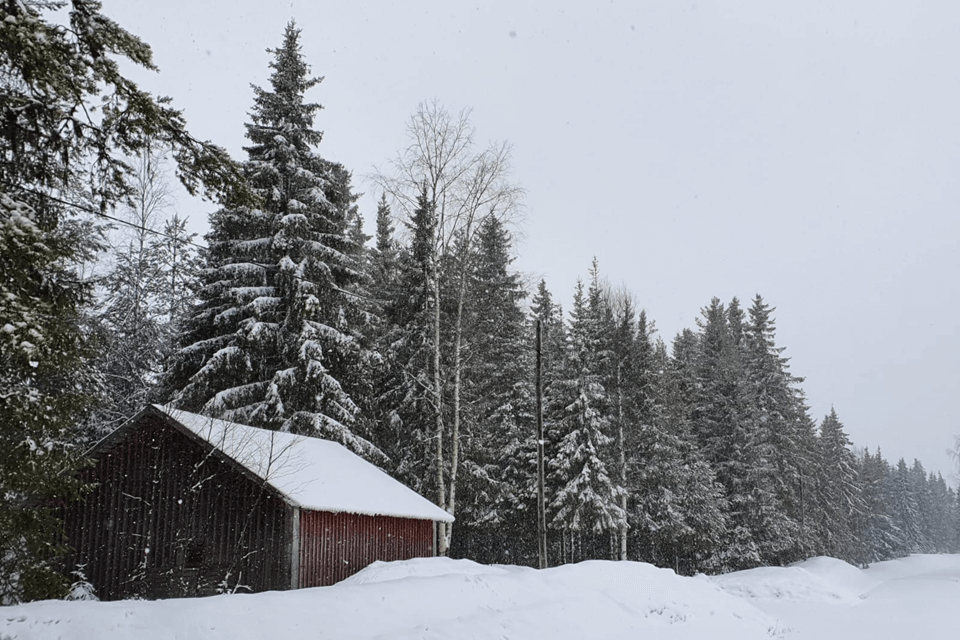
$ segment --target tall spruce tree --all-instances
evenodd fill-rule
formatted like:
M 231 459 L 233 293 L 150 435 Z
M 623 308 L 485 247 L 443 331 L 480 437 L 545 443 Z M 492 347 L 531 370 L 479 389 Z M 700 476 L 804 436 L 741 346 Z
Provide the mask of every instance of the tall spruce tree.
M 556 449 L 549 463 L 554 482 L 558 488 L 550 503 L 552 526 L 566 535 L 567 541 L 565 557 L 568 561 L 582 558 L 611 556 L 611 541 L 622 528 L 626 514 L 621 505 L 621 493 L 625 490 L 618 482 L 609 456 L 614 439 L 610 436 L 609 395 L 603 384 L 603 373 L 608 355 L 604 350 L 602 293 L 595 260 L 591 273 L 591 285 L 585 297 L 582 282 L 577 283 L 570 320 L 568 353 L 563 378 L 554 385 L 556 393 L 548 405 L 556 415 Z
M 437 301 L 434 295 L 433 281 L 438 276 L 432 250 L 437 222 L 434 209 L 424 190 L 418 200 L 418 205 L 406 223 L 410 238 L 409 244 L 399 249 L 396 258 L 396 274 L 385 281 L 382 291 L 382 327 L 379 337 L 379 349 L 385 361 L 378 371 L 377 395 L 375 404 L 378 446 L 392 459 L 392 472 L 414 489 L 425 495 L 436 492 L 436 473 L 431 471 L 433 456 L 431 433 L 436 420 L 436 413 L 441 410 L 433 372 L 436 350 L 433 345 L 432 318 Z M 378 233 L 378 246 L 386 240 L 386 232 Z
M 398 263 L 399 243 L 395 237 L 395 233 L 390 206 L 384 193 L 378 202 L 376 224 L 375 244 L 369 260 L 369 276 L 371 280 L 370 288 L 371 296 L 378 304 L 378 311 L 382 314 L 383 307 L 387 302 L 391 295 L 396 282 Z
M 530 316 L 530 323 L 534 328 L 537 322 L 541 324 L 542 342 L 543 384 L 545 389 L 550 387 L 558 378 L 565 359 L 567 340 L 567 334 L 563 319 L 563 311 L 560 304 L 555 303 L 545 281 L 541 279 L 531 299 Z
M 181 326 L 185 321 L 199 290 L 202 261 L 194 241 L 196 234 L 187 230 L 187 219 L 175 214 L 165 221 L 161 235 L 155 240 L 163 282 L 158 288 L 158 301 L 161 313 L 165 316 L 166 326 L 166 338 L 163 343 L 168 352 L 175 342 Z
M 463 466 L 458 515 L 461 525 L 451 553 L 487 561 L 530 563 L 536 556 L 535 537 L 529 533 L 536 530 L 536 448 L 534 416 L 532 342 L 521 304 L 526 295 L 519 275 L 511 269 L 512 238 L 504 223 L 495 216 L 486 216 L 480 224 L 474 243 L 469 274 L 469 296 L 464 313 L 464 397 Z
M 932 535 L 932 522 L 934 518 L 934 509 L 931 492 L 926 471 L 919 459 L 915 459 L 909 471 L 910 487 L 918 506 L 918 525 L 920 534 L 918 539 L 919 553 L 934 553 L 935 545 Z
M 173 403 L 179 407 L 242 423 L 333 439 L 370 459 L 383 455 L 356 428 L 359 409 L 352 395 L 363 358 L 360 310 L 351 294 L 360 277 L 350 229 L 356 214 L 347 171 L 315 153 L 323 135 L 312 127 L 320 104 L 305 102 L 305 93 L 322 80 L 310 76 L 299 45 L 300 31 L 292 21 L 286 26 L 281 47 L 272 51 L 270 89 L 254 88 L 255 99 L 247 132 L 245 174 L 263 205 L 222 208 L 211 217 L 208 257 L 200 303 L 189 322 L 183 345 L 174 358 L 168 383 Z
M 898 557 L 921 552 L 923 548 L 923 533 L 921 525 L 921 515 L 919 505 L 911 483 L 910 470 L 902 457 L 898 462 L 896 468 L 891 470 L 892 484 L 892 514 L 894 522 L 901 533 L 901 546 L 895 551 Z
M 891 514 L 892 499 L 891 490 L 891 472 L 889 463 L 883 458 L 879 448 L 873 456 L 866 450 L 859 465 L 860 471 L 860 483 L 866 511 L 861 535 L 862 543 L 862 553 L 858 560 L 864 565 L 873 562 L 888 560 L 896 557 L 898 547 L 902 545 L 900 532 Z
M 955 493 L 955 499 L 953 513 L 953 528 L 954 532 L 953 539 L 953 553 L 957 553 L 960 552 L 960 488 Z
M 803 557 L 803 546 L 800 540 L 801 484 L 803 475 L 809 472 L 809 453 L 813 446 L 812 433 L 804 427 L 807 423 L 806 408 L 797 386 L 803 380 L 790 375 L 788 359 L 782 356 L 784 349 L 776 345 L 773 310 L 757 293 L 749 310 L 749 320 L 744 329 L 743 356 L 747 382 L 748 405 L 747 416 L 757 437 L 757 445 L 762 447 L 763 454 L 772 464 L 772 472 L 767 478 L 772 484 L 776 501 L 779 506 L 776 521 L 770 523 L 777 528 L 777 537 L 798 542 L 782 549 L 782 557 L 768 557 L 766 561 L 789 562 Z
M 690 417 L 696 441 L 708 463 L 716 470 L 718 480 L 723 484 L 729 503 L 730 524 L 726 549 L 726 568 L 733 569 L 744 568 L 762 563 L 762 556 L 754 530 L 751 488 L 746 481 L 756 454 L 751 447 L 753 439 L 749 424 L 745 419 L 745 392 L 741 354 L 730 334 L 728 314 L 725 307 L 718 298 L 713 298 L 709 306 L 702 309 L 698 321 L 699 331 L 695 361 L 696 371 L 696 382 Z
M 820 531 L 824 554 L 853 562 L 862 561 L 863 551 L 860 547 L 864 522 L 865 509 L 856 461 L 850 448 L 851 444 L 835 411 L 831 410 L 821 423 L 818 444 L 822 475 L 819 481 L 820 501 L 823 510 Z
M 114 253 L 116 263 L 104 280 L 106 292 L 98 311 L 101 332 L 101 344 L 98 367 L 104 373 L 108 400 L 94 418 L 90 430 L 92 436 L 98 439 L 130 418 L 146 404 L 150 397 L 159 372 L 164 338 L 163 324 L 156 301 L 157 287 L 162 281 L 157 247 L 148 236 L 149 228 L 145 227 L 130 242 Z
M 929 518 L 930 528 L 929 536 L 931 541 L 932 551 L 936 553 L 950 553 L 952 548 L 953 512 L 953 502 L 954 498 L 952 489 L 948 488 L 942 475 L 930 472 L 927 485 L 930 493 L 930 514 Z
M 691 331 L 679 335 L 674 342 L 674 359 L 668 359 L 665 345 L 660 340 L 654 345 L 644 312 L 639 315 L 635 355 L 640 385 L 637 390 L 636 406 L 639 429 L 630 445 L 629 473 L 630 509 L 629 514 L 633 547 L 630 558 L 673 568 L 682 574 L 719 569 L 718 553 L 727 533 L 727 505 L 723 488 L 693 442 L 686 407 L 694 380 L 693 364 L 687 359 L 695 357 L 696 340 Z
M 695 405 L 691 416 L 695 432 L 707 458 L 717 471 L 717 477 L 724 486 L 729 504 L 730 527 L 727 548 L 727 568 L 740 569 L 778 561 L 792 544 L 782 507 L 774 491 L 776 470 L 769 435 L 758 422 L 750 420 L 751 402 L 745 359 L 746 350 L 743 329 L 743 314 L 735 298 L 728 309 L 715 297 L 709 306 L 703 309 L 697 366 L 698 382 Z

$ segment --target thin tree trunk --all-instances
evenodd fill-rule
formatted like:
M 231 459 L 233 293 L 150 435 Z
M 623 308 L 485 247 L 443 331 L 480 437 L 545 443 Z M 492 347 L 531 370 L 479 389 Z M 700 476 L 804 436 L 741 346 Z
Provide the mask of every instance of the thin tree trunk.
M 433 391 L 435 407 L 436 471 L 436 476 L 438 495 L 438 505 L 445 509 L 446 501 L 446 490 L 444 477 L 443 433 L 442 396 L 440 360 L 440 318 L 439 280 L 435 272 L 432 279 L 432 285 L 434 300 L 433 329 L 434 338 L 433 353 Z M 448 529 L 453 523 L 438 522 L 438 555 L 443 556 L 448 555 Z
M 617 371 L 618 411 L 618 438 L 621 490 L 621 507 L 623 511 L 623 519 L 620 527 L 619 536 L 620 541 L 619 558 L 622 562 L 627 560 L 627 536 L 628 528 L 626 516 L 627 510 L 627 495 L 626 491 L 627 481 L 624 424 L 624 406 L 622 372 L 622 363 L 618 363 Z
M 539 568 L 544 569 L 548 567 L 547 550 L 547 538 L 545 492 L 544 430 L 543 423 L 542 394 L 542 322 L 538 319 L 536 323 L 536 403 L 537 445 L 538 507 L 538 534 Z
M 451 447 L 451 457 L 448 499 L 446 510 L 451 514 L 455 514 L 457 480 L 458 476 L 460 439 L 459 435 L 461 419 L 461 403 L 460 399 L 461 391 L 462 367 L 461 349 L 462 339 L 462 322 L 464 301 L 466 290 L 466 266 L 464 265 L 461 271 L 461 278 L 459 290 L 455 329 L 454 352 L 453 425 Z M 448 550 L 452 539 L 452 524 L 446 528 L 446 547 Z

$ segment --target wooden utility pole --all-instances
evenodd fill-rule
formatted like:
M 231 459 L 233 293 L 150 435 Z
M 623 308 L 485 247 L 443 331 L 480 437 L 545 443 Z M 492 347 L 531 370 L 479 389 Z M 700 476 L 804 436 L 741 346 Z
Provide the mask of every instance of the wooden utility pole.
M 542 402 L 542 335 L 541 322 L 538 318 L 536 326 L 536 400 L 537 434 L 538 514 L 538 534 L 539 568 L 544 569 L 548 567 L 547 552 L 547 539 L 545 505 L 545 472 L 544 449 L 544 436 Z

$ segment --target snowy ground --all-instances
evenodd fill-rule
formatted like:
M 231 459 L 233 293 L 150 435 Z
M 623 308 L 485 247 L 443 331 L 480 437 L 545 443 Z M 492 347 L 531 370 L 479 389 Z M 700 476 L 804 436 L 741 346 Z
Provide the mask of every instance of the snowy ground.
M 290 592 L 151 602 L 79 603 L 52 601 L 0 609 L 0 639 L 129 639 L 146 640 L 175 639 L 286 640 L 298 638 L 336 638 L 539 639 L 630 638 L 744 640 L 756 638 L 873 640 L 960 637 L 960 555 L 948 556 L 914 556 L 860 570 L 834 559 L 816 558 L 789 568 L 764 568 L 716 577 L 681 578 L 669 571 L 638 563 L 587 562 L 543 571 L 503 566 L 490 567 L 440 558 L 376 564 L 336 586 Z

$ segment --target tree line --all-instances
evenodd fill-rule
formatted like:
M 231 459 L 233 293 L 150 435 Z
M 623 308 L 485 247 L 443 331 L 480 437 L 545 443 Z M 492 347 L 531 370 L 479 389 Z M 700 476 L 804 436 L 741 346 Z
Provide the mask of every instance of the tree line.
M 242 164 L 188 134 L 181 114 L 119 74 L 117 56 L 152 69 L 148 46 L 99 13 L 99 2 L 71 0 L 68 26 L 53 24 L 45 14 L 68 3 L 6 0 L 2 33 L 0 220 L 1 287 L 0 459 L 0 596 L 7 602 L 61 594 L 64 584 L 56 563 L 64 550 L 51 503 L 81 497 L 85 489 L 72 479 L 87 447 L 151 401 L 246 424 L 336 440 L 438 503 L 458 519 L 438 532 L 440 553 L 487 562 L 537 564 L 535 326 L 542 328 L 548 549 L 550 564 L 593 558 L 641 560 L 687 573 L 729 571 L 825 554 L 862 564 L 912 553 L 957 551 L 960 501 L 941 476 L 927 473 L 920 462 L 891 464 L 878 452 L 854 451 L 835 410 L 816 423 L 776 336 L 773 308 L 758 294 L 745 311 L 738 300 L 708 302 L 696 324 L 665 343 L 634 296 L 606 285 L 595 260 L 566 314 L 543 281 L 532 287 L 513 266 L 513 226 L 524 193 L 511 177 L 509 145 L 478 146 L 468 111 L 452 113 L 435 101 L 423 103 L 407 122 L 408 145 L 377 172 L 376 235 L 367 236 L 349 169 L 318 154 L 323 135 L 313 125 L 320 106 L 305 97 L 318 83 L 300 52 L 300 32 L 292 21 L 271 53 L 269 87 L 255 87 Z M 171 156 L 182 182 L 216 202 L 203 248 L 173 211 L 163 166 Z

